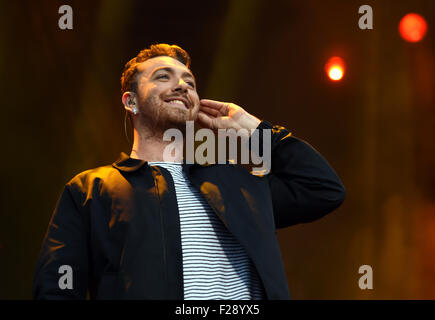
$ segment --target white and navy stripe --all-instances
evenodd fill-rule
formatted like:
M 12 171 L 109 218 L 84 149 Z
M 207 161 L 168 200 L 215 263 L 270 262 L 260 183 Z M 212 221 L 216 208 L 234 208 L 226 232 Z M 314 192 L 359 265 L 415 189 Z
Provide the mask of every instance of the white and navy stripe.
M 189 300 L 213 300 L 225 299 L 232 300 L 250 300 L 265 299 L 260 278 L 253 264 L 244 249 L 231 233 L 227 229 L 205 200 L 199 191 L 190 182 L 183 171 L 181 163 L 161 162 L 151 162 L 147 164 L 160 166 L 168 170 L 172 175 L 174 182 L 179 211 L 183 262 L 184 299 Z

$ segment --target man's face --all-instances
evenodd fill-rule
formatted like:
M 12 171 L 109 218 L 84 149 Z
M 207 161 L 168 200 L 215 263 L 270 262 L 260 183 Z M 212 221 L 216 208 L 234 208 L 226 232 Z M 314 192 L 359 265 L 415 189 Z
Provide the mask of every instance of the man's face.
M 138 67 L 137 84 L 137 98 L 141 117 L 155 129 L 164 129 L 174 128 L 185 129 L 185 124 L 187 120 L 196 120 L 200 108 L 199 97 L 196 90 L 196 83 L 191 71 L 184 64 L 173 58 L 166 56 L 159 56 L 150 59 L 142 63 Z

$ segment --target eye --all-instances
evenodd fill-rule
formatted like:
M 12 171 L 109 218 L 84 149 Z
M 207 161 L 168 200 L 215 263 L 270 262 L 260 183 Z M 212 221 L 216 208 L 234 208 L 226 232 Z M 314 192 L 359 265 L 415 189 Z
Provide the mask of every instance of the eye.
M 157 78 L 158 79 L 169 79 L 169 76 L 166 74 L 160 74 L 162 75 L 158 75 Z
M 186 82 L 186 83 L 193 88 L 195 87 L 195 84 L 193 82 L 190 81 Z

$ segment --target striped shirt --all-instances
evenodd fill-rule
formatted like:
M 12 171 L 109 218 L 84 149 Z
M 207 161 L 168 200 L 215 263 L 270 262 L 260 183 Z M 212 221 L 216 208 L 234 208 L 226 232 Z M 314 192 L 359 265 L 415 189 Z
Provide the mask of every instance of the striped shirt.
M 165 168 L 170 172 L 174 182 L 179 213 L 183 263 L 184 300 L 255 300 L 264 299 L 264 293 L 261 281 L 255 267 L 242 246 L 227 229 L 196 187 L 191 184 L 182 169 L 182 163 L 160 162 L 147 162 L 151 166 L 155 165 Z

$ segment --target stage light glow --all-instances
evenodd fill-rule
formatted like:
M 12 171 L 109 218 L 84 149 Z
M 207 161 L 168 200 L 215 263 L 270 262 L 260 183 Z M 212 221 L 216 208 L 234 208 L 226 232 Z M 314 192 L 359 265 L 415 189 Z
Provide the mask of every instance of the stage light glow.
M 340 80 L 343 76 L 343 72 L 341 68 L 337 67 L 334 67 L 330 69 L 329 74 L 330 79 L 335 80 L 335 81 Z
M 425 35 L 427 31 L 427 24 L 425 19 L 421 15 L 413 13 L 409 13 L 402 18 L 399 24 L 399 32 L 402 37 L 405 41 L 412 42 L 417 42 L 421 40 Z
M 325 70 L 329 78 L 333 81 L 339 81 L 343 78 L 345 71 L 345 64 L 343 59 L 339 57 L 333 57 L 328 60 L 328 61 L 325 66 Z

